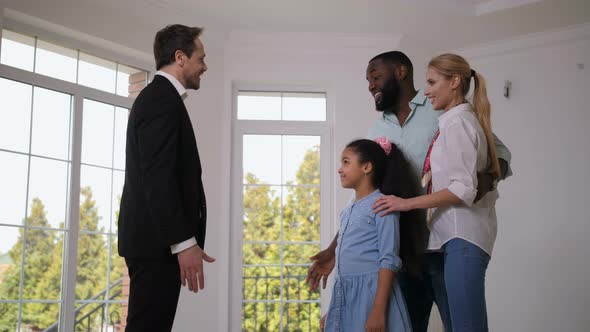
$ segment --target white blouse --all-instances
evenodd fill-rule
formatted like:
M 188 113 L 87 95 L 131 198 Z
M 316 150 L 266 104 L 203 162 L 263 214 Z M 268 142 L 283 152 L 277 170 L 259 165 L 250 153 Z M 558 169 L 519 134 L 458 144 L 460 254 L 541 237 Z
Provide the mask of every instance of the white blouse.
M 438 250 L 447 242 L 454 238 L 461 238 L 478 246 L 491 256 L 497 232 L 497 224 L 495 208 L 495 203 L 498 197 L 497 191 L 488 192 L 481 200 L 473 204 L 477 191 L 478 180 L 477 173 L 486 171 L 489 165 L 487 153 L 488 146 L 484 132 L 469 104 L 465 103 L 452 108 L 439 117 L 439 126 L 440 134 L 433 146 L 431 154 L 431 163 L 433 192 L 447 189 L 461 199 L 462 203 L 444 208 L 434 208 L 429 227 L 431 232 L 428 246 L 428 250 Z

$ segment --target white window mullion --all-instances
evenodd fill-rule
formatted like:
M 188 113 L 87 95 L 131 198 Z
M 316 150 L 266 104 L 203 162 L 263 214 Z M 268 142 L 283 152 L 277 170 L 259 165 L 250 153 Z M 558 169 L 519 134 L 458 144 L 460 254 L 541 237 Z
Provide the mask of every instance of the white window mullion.
M 283 204 L 284 200 L 283 193 L 284 193 L 283 189 L 284 187 L 282 185 L 278 187 L 281 189 L 280 196 L 280 242 L 279 249 L 280 253 L 279 262 L 280 266 L 279 270 L 280 278 L 280 331 L 283 331 L 283 326 L 284 302 L 284 278 L 283 273 L 284 265 L 283 261 L 284 253 L 284 208 Z M 283 143 L 283 137 L 281 134 L 281 152 L 280 157 L 281 173 L 280 171 L 281 184 L 284 176 L 283 171 L 284 167 L 283 162 L 284 158 Z M 281 110 L 282 108 L 282 97 L 281 99 Z M 281 112 L 281 118 L 283 113 Z
M 25 267 L 26 247 L 27 241 L 28 219 L 28 209 L 31 168 L 32 134 L 33 136 L 33 121 L 34 99 L 34 93 L 35 91 L 33 86 L 31 86 L 31 104 L 30 115 L 29 136 L 28 157 L 26 193 L 25 214 L 24 224 L 23 233 L 22 247 L 20 279 L 19 288 L 19 300 L 20 300 L 18 313 L 17 328 L 20 332 L 22 317 L 23 302 L 24 280 L 25 275 L 24 273 Z
M 107 250 L 108 254 L 107 259 L 107 268 L 106 273 L 107 277 L 106 282 L 106 287 L 105 300 L 107 300 L 105 307 L 105 311 L 104 318 L 108 325 L 109 300 L 110 290 L 111 286 L 110 277 L 112 262 L 112 240 L 113 210 L 114 177 L 115 159 L 115 147 L 116 125 L 117 110 L 114 106 L 113 119 L 113 129 L 112 134 L 113 138 L 111 158 L 110 180 L 110 207 L 109 211 L 110 213 L 109 220 L 110 220 L 107 239 Z M 118 90 L 115 86 L 115 92 Z
M 77 270 L 77 257 L 79 226 L 80 196 L 81 151 L 82 139 L 83 115 L 83 103 L 84 97 L 80 94 L 73 95 L 74 101 L 73 121 L 72 135 L 71 164 L 69 196 L 68 227 L 69 229 L 65 243 L 64 252 L 64 273 L 62 275 L 62 283 L 64 286 L 62 290 L 62 303 L 60 331 L 70 331 L 74 329 L 75 317 L 76 284 Z
M 240 331 L 242 324 L 242 317 L 241 313 L 243 304 L 242 298 L 243 258 L 242 260 L 243 232 L 243 223 L 237 221 L 241 221 L 243 217 L 243 160 L 242 156 L 243 150 L 243 134 L 235 129 L 232 133 L 233 137 L 232 142 L 233 149 L 231 173 L 231 180 L 230 180 L 232 191 L 231 201 L 230 222 L 230 249 L 229 256 L 233 264 L 230 264 L 230 290 L 228 302 L 230 315 L 229 331 Z

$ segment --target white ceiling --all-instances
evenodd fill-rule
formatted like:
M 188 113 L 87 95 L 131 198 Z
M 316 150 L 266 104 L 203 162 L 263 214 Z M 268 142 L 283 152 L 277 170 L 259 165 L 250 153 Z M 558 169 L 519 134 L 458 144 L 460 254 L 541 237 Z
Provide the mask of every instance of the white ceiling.
M 149 53 L 154 32 L 166 24 L 177 23 L 205 26 L 208 37 L 223 38 L 231 31 L 358 33 L 402 34 L 401 47 L 420 47 L 434 52 L 444 50 L 578 24 L 590 22 L 590 0 L 358 0 L 97 0 L 0 0 L 2 6 L 30 15 Z

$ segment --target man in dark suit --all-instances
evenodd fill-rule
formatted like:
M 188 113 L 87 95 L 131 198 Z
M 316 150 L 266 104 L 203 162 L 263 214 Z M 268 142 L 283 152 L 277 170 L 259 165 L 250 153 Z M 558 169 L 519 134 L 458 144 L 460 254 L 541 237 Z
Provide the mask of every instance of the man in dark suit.
M 206 70 L 204 47 L 200 39 L 201 28 L 178 25 L 169 25 L 155 34 L 154 53 L 157 71 L 152 82 L 145 87 L 135 100 L 129 116 L 127 133 L 125 182 L 121 202 L 119 222 L 119 254 L 126 260 L 131 283 L 126 331 L 170 331 L 174 320 L 181 284 L 194 292 L 204 288 L 203 261 L 210 262 L 216 260 L 203 252 L 206 226 L 206 204 L 201 176 L 202 170 L 192 125 L 183 101 L 186 96 L 186 89 L 200 89 L 200 77 Z

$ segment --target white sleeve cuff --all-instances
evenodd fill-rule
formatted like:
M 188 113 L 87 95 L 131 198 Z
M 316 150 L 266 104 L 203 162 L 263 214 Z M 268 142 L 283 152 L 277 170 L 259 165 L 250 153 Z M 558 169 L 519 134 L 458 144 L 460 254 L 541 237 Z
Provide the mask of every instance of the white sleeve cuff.
M 176 244 L 170 246 L 172 254 L 176 254 L 189 248 L 197 244 L 195 237 L 193 237 L 189 239 L 180 243 Z
M 458 181 L 452 181 L 447 189 L 456 196 L 468 206 L 471 207 L 474 201 L 477 194 L 477 191 L 472 188 L 470 188 L 462 183 Z

